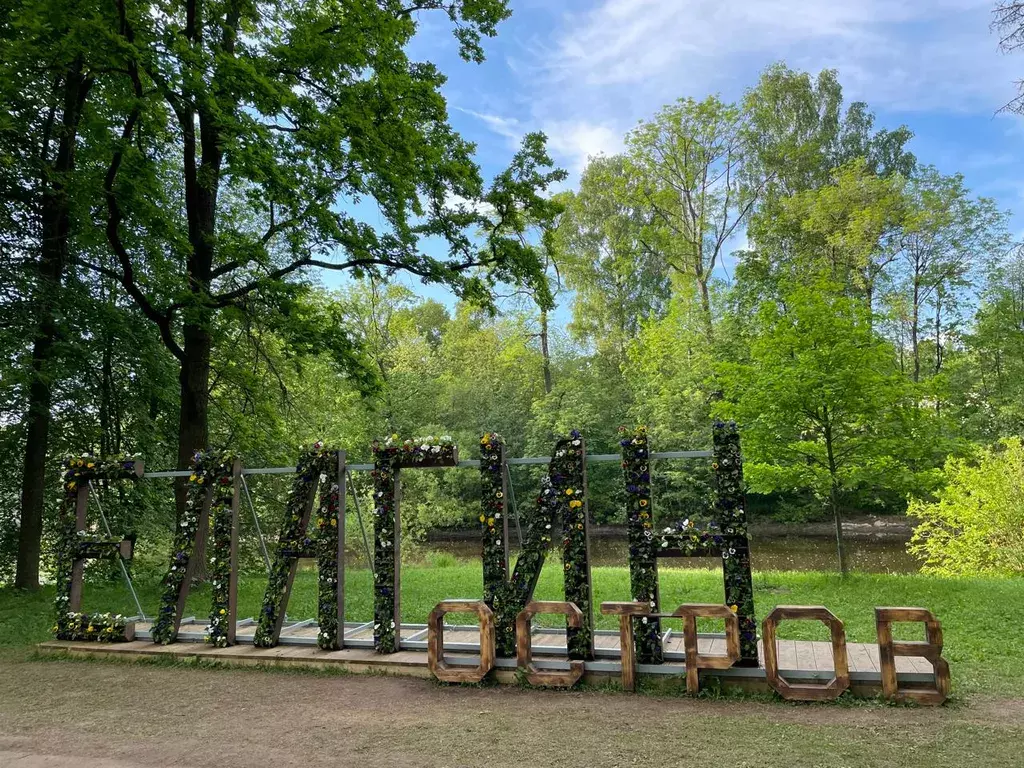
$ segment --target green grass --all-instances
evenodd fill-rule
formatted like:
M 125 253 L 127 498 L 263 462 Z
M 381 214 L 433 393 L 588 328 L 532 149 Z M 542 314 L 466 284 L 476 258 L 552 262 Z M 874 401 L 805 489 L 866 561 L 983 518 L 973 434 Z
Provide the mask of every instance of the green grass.
M 848 642 L 875 642 L 874 606 L 919 606 L 931 609 L 944 625 L 945 657 L 951 665 L 955 695 L 984 692 L 1002 695 L 1019 695 L 1024 687 L 1024 634 L 1019 606 L 1024 605 L 1024 580 L 946 579 L 919 575 L 853 574 L 844 580 L 835 574 L 815 572 L 754 572 L 755 602 L 759 620 L 778 604 L 825 605 L 845 623 Z M 422 623 L 436 602 L 448 598 L 476 598 L 482 593 L 480 564 L 443 565 L 435 568 L 404 566 L 402 573 L 403 621 Z M 52 588 L 46 588 L 32 595 L 0 589 L 0 645 L 8 656 L 49 638 L 52 624 Z M 722 602 L 721 571 L 663 568 L 660 581 L 665 612 L 684 602 Z M 346 575 L 346 613 L 348 620 L 365 621 L 372 618 L 371 573 L 366 569 L 350 569 Z M 86 583 L 84 609 L 135 613 L 133 601 L 122 583 Z M 625 568 L 600 567 L 592 569 L 595 602 L 630 599 L 628 572 Z M 309 570 L 298 573 L 288 610 L 289 618 L 314 618 L 316 609 L 316 575 Z M 262 602 L 265 579 L 256 573 L 242 577 L 239 590 L 239 617 L 256 615 Z M 543 571 L 535 598 L 562 599 L 560 563 L 553 561 Z M 800 639 L 827 639 L 826 629 L 818 622 L 785 622 L 779 632 L 782 637 Z M 155 578 L 135 585 L 148 616 L 158 606 L 159 586 Z M 204 618 L 208 610 L 208 589 L 196 589 L 189 598 L 186 613 Z M 898 638 L 913 639 L 924 635 L 919 625 L 906 625 L 898 633 Z M 598 627 L 615 628 L 614 617 L 596 616 Z

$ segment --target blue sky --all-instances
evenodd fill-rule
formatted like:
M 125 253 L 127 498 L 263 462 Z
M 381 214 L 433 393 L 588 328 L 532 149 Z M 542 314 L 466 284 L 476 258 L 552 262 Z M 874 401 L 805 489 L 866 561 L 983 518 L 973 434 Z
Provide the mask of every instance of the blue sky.
M 920 160 L 947 173 L 962 172 L 974 193 L 995 198 L 1001 207 L 1014 212 L 1013 233 L 1024 236 L 1024 170 L 1024 118 L 996 113 L 1015 93 L 1014 82 L 1024 77 L 1024 54 L 1004 55 L 989 25 L 994 0 L 511 0 L 513 15 L 486 44 L 487 60 L 482 66 L 463 62 L 442 16 L 424 16 L 411 53 L 414 58 L 431 61 L 450 77 L 445 90 L 454 127 L 478 145 L 478 159 L 488 176 L 505 166 L 524 132 L 543 130 L 558 164 L 570 171 L 573 186 L 589 155 L 617 152 L 627 131 L 666 103 L 688 95 L 698 99 L 714 92 L 729 100 L 737 99 L 767 65 L 778 60 L 805 71 L 837 68 L 847 101 L 864 100 L 876 114 L 879 127 L 906 124 L 916 134 L 910 148 Z M 424 292 L 442 299 L 436 288 Z

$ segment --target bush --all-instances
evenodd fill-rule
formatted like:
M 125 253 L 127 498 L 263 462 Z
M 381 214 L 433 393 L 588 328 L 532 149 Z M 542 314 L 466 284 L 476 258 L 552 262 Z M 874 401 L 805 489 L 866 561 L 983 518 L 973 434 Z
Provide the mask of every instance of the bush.
M 975 462 L 952 458 L 944 464 L 945 487 L 936 493 L 937 501 L 929 502 L 913 499 L 907 512 L 920 520 L 908 548 L 910 552 L 924 560 L 923 572 L 944 575 L 1024 575 L 1024 446 L 1018 437 L 1003 440 L 996 449 L 982 451 Z

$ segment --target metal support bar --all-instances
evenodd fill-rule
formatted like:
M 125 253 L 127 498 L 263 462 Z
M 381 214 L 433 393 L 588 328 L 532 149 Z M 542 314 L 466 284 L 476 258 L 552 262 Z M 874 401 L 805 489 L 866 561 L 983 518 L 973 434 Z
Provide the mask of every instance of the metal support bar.
M 523 538 L 520 523 L 520 518 L 515 498 L 515 492 L 509 468 L 506 462 L 503 467 L 508 483 L 508 487 L 510 500 L 514 514 L 515 525 L 516 525 L 517 538 L 520 548 L 523 546 Z
M 270 575 L 272 566 L 258 519 L 258 516 L 255 510 L 249 489 L 243 473 L 241 480 L 242 487 L 245 493 L 251 512 L 257 532 L 261 550 L 265 563 L 268 576 Z
M 134 588 L 132 581 L 125 565 L 121 557 L 116 557 L 127 585 L 130 591 L 139 613 L 144 621 L 146 617 Z M 94 486 L 91 479 L 89 482 L 89 486 L 96 500 L 96 503 L 108 537 L 113 538 L 113 535 L 99 499 L 99 495 Z
M 373 559 L 369 545 L 358 499 L 358 494 L 354 483 L 351 482 L 351 477 L 347 466 L 345 470 L 345 475 L 348 482 L 352 487 L 352 495 L 355 505 L 357 517 L 361 532 L 368 563 L 368 568 L 373 572 Z
M 650 459 L 687 459 L 712 458 L 712 452 L 707 450 L 697 450 L 693 451 L 675 451 L 650 453 Z M 241 470 L 243 475 L 282 474 L 294 474 L 294 467 L 276 467 L 274 468 L 249 468 Z M 550 457 L 524 457 L 505 460 L 508 465 L 545 465 L 550 463 Z M 189 470 L 146 472 L 142 477 L 149 478 L 162 478 L 185 477 L 191 475 Z M 617 454 L 595 454 L 586 456 L 586 461 L 595 463 L 610 462 L 621 462 L 621 456 Z M 347 466 L 347 471 L 370 471 L 374 469 L 374 464 L 352 464 Z M 463 468 L 479 468 L 480 464 L 479 460 L 462 460 L 455 466 Z

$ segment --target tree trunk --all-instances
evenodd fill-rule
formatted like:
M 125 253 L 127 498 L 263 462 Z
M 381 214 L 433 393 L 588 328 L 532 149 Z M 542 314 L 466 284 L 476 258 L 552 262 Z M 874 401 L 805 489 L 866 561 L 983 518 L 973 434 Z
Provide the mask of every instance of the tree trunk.
M 713 341 L 713 323 L 711 305 L 708 285 L 706 280 L 699 275 L 697 279 L 700 289 L 702 314 L 705 326 L 706 334 L 709 341 Z
M 51 415 L 51 360 L 58 331 L 56 316 L 57 295 L 66 265 L 70 227 L 70 204 L 67 191 L 68 177 L 74 169 L 74 152 L 80 117 L 92 82 L 82 74 L 83 63 L 79 58 L 64 76 L 61 124 L 56 157 L 50 168 L 43 161 L 40 202 L 41 216 L 41 242 L 36 300 L 41 313 L 32 351 L 31 373 L 26 418 L 26 440 L 23 463 L 19 539 L 15 585 L 18 589 L 38 590 L 44 499 L 47 487 L 45 470 Z M 48 147 L 43 146 L 40 155 L 46 159 Z
M 545 393 L 550 394 L 553 388 L 549 344 L 549 334 L 548 315 L 546 310 L 542 310 L 540 313 L 541 330 L 540 335 L 543 364 L 543 372 Z
M 838 557 L 840 572 L 843 577 L 846 577 L 848 573 L 846 559 L 841 516 L 838 500 L 839 493 L 835 482 L 832 482 L 830 492 L 830 504 L 834 518 Z
M 189 469 L 195 451 L 203 451 L 208 448 L 209 436 L 208 416 L 210 365 L 212 341 L 208 331 L 201 326 L 186 324 L 183 329 L 183 347 L 184 355 L 179 373 L 180 395 L 178 446 L 178 469 Z M 205 550 L 206 541 L 204 536 L 197 541 L 194 556 L 196 564 L 193 576 L 194 581 L 204 581 L 207 577 Z M 175 494 L 177 518 L 180 522 L 184 515 L 187 490 L 187 478 L 178 478 L 175 487 Z
M 840 572 L 844 578 L 847 574 L 847 568 L 839 502 L 838 465 L 835 456 L 831 424 L 828 418 L 828 411 L 827 407 L 824 411 L 826 417 L 824 432 L 830 476 L 830 489 L 829 498 L 831 510 L 834 518 L 838 557 Z
M 915 383 L 919 382 L 920 374 L 919 335 L 920 311 L 920 287 L 919 280 L 915 277 L 913 289 L 913 300 L 911 324 L 911 340 L 913 360 L 913 380 Z

